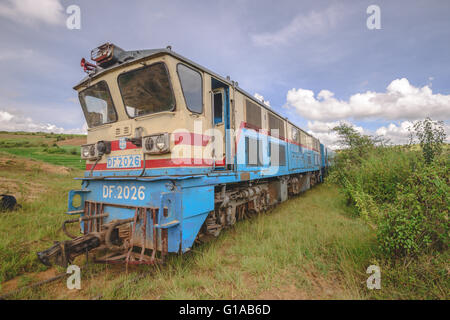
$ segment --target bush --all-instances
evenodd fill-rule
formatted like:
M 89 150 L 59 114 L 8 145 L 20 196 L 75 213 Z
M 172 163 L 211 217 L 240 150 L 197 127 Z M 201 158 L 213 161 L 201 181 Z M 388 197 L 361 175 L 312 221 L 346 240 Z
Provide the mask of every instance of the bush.
M 414 127 L 421 146 L 421 151 L 415 151 L 409 146 L 388 146 L 379 139 L 360 134 L 348 126 L 341 125 L 333 129 L 341 137 L 340 141 L 345 148 L 337 154 L 334 167 L 329 176 L 330 180 L 340 185 L 349 205 L 355 209 L 355 213 L 377 229 L 378 241 L 382 251 L 387 257 L 396 258 L 407 256 L 414 256 L 433 250 L 443 251 L 449 248 L 449 227 L 448 218 L 450 198 L 450 182 L 448 153 L 442 155 L 442 150 L 447 150 L 441 143 L 446 139 L 440 124 L 427 119 Z
M 415 255 L 433 249 L 441 251 L 447 249 L 449 244 L 449 223 L 448 219 L 450 194 L 449 179 L 449 166 L 437 163 L 431 166 L 425 166 L 414 172 L 399 189 L 397 198 L 380 220 L 378 235 L 378 240 L 383 252 L 390 256 L 401 257 Z

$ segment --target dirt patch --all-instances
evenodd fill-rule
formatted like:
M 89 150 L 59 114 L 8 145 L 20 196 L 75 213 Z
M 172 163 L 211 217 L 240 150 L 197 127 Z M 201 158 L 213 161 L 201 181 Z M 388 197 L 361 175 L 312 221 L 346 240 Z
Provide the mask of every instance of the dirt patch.
M 80 146 L 87 143 L 87 137 L 78 137 L 76 138 L 64 140 L 57 142 L 57 145 L 60 146 Z
M 274 289 L 266 291 L 260 294 L 256 299 L 263 300 L 307 300 L 312 298 L 306 291 L 302 290 L 291 284 L 292 285 L 285 286 L 281 288 Z
M 44 185 L 36 183 L 29 181 L 25 181 L 21 179 L 13 179 L 2 177 L 0 177 L 0 194 L 11 194 L 15 196 L 18 200 L 27 201 L 34 200 L 38 199 L 39 195 L 45 191 Z
M 54 277 L 58 274 L 57 269 L 53 268 L 48 269 L 48 270 L 36 273 L 27 273 L 16 277 L 10 280 L 6 281 L 1 284 L 2 288 L 1 293 L 4 294 L 10 293 L 16 290 L 20 287 L 20 281 L 25 277 L 26 277 L 32 280 L 29 284 L 36 283 Z
M 34 135 L 20 134 L 2 133 L 4 134 L 0 134 L 0 139 L 36 139 L 45 138 L 45 135 Z
M 70 169 L 66 167 L 62 166 L 53 165 L 48 163 L 38 161 L 31 159 L 16 158 L 10 157 L 4 155 L 0 155 L 0 171 L 5 170 L 13 170 L 28 171 L 41 170 L 45 172 L 57 174 L 66 175 L 70 173 Z
M 273 288 L 263 292 L 256 298 L 263 300 L 308 300 L 317 299 L 321 300 L 326 299 L 344 299 L 348 296 L 343 288 L 341 283 L 338 278 L 331 275 L 326 277 L 321 274 L 313 267 L 308 267 L 301 271 L 306 280 L 310 284 L 300 287 L 292 283 L 277 288 Z

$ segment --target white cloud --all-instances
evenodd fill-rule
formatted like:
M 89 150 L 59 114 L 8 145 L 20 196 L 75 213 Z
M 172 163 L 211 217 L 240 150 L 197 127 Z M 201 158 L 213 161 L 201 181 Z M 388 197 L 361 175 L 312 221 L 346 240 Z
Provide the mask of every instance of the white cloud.
M 375 134 L 383 137 L 389 139 L 392 144 L 408 144 L 410 137 L 410 133 L 409 128 L 413 129 L 413 126 L 416 121 L 403 121 L 397 125 L 397 124 L 393 123 L 388 124 L 390 125 L 380 127 L 380 128 L 376 129 Z M 444 130 L 446 133 L 447 138 L 447 142 L 449 142 L 450 136 L 450 126 L 444 123 Z
M 272 46 L 289 44 L 294 39 L 298 39 L 304 36 L 322 34 L 335 27 L 339 18 L 342 18 L 344 12 L 335 6 L 331 6 L 320 12 L 312 11 L 307 14 L 300 14 L 294 17 L 292 21 L 287 25 L 279 30 L 274 32 L 268 32 L 251 35 L 251 39 L 254 44 L 258 46 Z
M 288 91 L 286 107 L 296 110 L 300 115 L 308 119 L 326 121 L 341 119 L 368 119 L 375 120 L 379 119 L 398 120 L 411 120 L 422 119 L 428 116 L 436 120 L 446 120 L 450 118 L 450 95 L 434 94 L 428 85 L 421 88 L 416 87 L 410 84 L 406 78 L 393 80 L 387 88 L 385 92 L 381 93 L 369 91 L 352 95 L 348 101 L 335 99 L 333 92 L 326 90 L 322 90 L 315 96 L 313 91 L 305 89 L 292 89 Z
M 409 128 L 413 128 L 412 127 L 414 123 L 410 121 L 403 121 L 398 125 L 391 123 L 385 127 L 385 126 L 378 128 L 375 132 L 376 135 L 382 136 L 387 139 L 389 139 L 391 143 L 396 144 L 405 144 L 409 142 L 409 135 L 410 133 Z
M 50 123 L 43 123 L 35 122 L 32 118 L 0 110 L 0 130 L 5 131 L 13 131 L 44 132 L 62 133 L 75 134 L 87 134 L 87 127 L 86 122 L 82 128 L 68 129 L 62 128 Z
M 257 93 L 255 93 L 254 96 L 255 98 L 265 104 L 270 107 L 270 101 L 264 100 L 264 97 L 261 95 Z
M 0 123 L 4 122 L 8 122 L 9 121 L 14 117 L 13 115 L 5 111 L 0 111 Z
M 40 22 L 52 25 L 56 25 L 64 23 L 65 18 L 64 13 L 64 9 L 59 0 L 6 0 L 6 2 L 0 4 L 0 16 L 7 18 L 19 23 L 29 24 L 33 24 L 36 22 Z
M 328 147 L 332 149 L 337 149 L 343 147 L 338 144 L 338 137 L 336 133 L 332 131 L 333 128 L 343 123 L 345 123 L 351 126 L 358 132 L 362 134 L 371 134 L 361 126 L 357 126 L 352 123 L 348 121 L 323 122 L 319 121 L 307 121 L 307 128 L 308 128 L 307 132 L 311 134 L 318 139 L 324 144 Z
M 324 144 L 332 149 L 343 148 L 337 143 L 339 139 L 336 133 L 331 130 L 343 122 L 351 126 L 357 131 L 362 134 L 374 136 L 379 136 L 389 140 L 389 143 L 396 145 L 409 143 L 410 138 L 409 135 L 410 133 L 409 128 L 413 127 L 415 121 L 403 121 L 397 124 L 395 123 L 391 123 L 385 126 L 382 126 L 372 131 L 363 128 L 345 120 L 345 121 L 326 122 L 316 121 L 308 121 L 307 124 L 308 132 L 320 140 Z M 444 124 L 444 129 L 447 136 L 447 142 L 450 142 L 450 125 Z

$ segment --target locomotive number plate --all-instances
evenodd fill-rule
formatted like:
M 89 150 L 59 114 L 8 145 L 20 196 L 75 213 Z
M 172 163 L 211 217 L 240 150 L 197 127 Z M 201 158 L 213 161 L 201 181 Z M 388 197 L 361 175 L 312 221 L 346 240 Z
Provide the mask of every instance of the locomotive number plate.
M 133 186 L 111 185 L 103 185 L 103 190 L 102 194 L 103 198 L 112 199 L 136 200 L 144 200 L 146 195 L 145 194 L 145 186 L 139 186 L 139 187 L 132 185 Z
M 111 156 L 107 158 L 107 168 L 136 168 L 141 167 L 141 155 L 125 155 L 123 156 Z

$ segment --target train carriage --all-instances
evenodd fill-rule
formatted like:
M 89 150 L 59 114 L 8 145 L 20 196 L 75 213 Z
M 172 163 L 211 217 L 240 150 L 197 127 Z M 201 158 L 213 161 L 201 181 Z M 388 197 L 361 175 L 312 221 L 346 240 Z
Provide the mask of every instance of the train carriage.
M 55 263 L 65 265 L 84 252 L 94 250 L 96 262 L 150 264 L 162 260 L 167 253 L 183 253 L 189 250 L 196 240 L 219 235 L 220 231 L 251 213 L 262 212 L 293 195 L 303 192 L 321 180 L 329 165 L 327 150 L 318 140 L 238 87 L 238 83 L 222 77 L 166 48 L 153 50 L 126 51 L 112 44 L 108 43 L 92 50 L 91 57 L 95 64 L 82 60 L 81 65 L 89 75 L 75 86 L 88 126 L 87 144 L 81 147 L 81 157 L 86 160 L 85 174 L 80 179 L 81 189 L 69 191 L 67 214 L 77 217 L 64 222 L 63 229 L 72 240 L 57 243 L 52 247 L 37 254 L 42 263 L 49 265 Z M 80 222 L 80 235 L 74 235 L 68 231 L 67 224 Z

